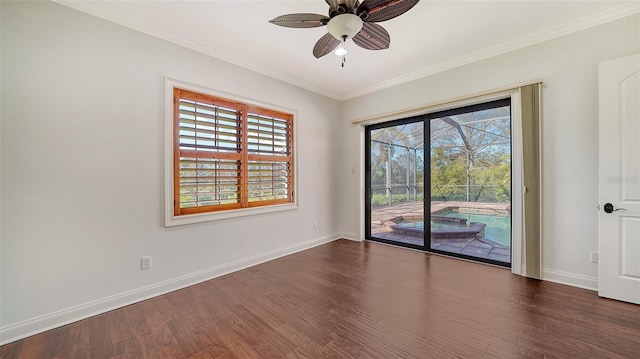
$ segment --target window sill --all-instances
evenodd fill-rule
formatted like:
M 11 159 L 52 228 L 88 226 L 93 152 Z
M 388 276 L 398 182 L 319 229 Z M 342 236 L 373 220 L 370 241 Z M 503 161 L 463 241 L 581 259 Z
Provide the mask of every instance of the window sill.
M 293 210 L 297 209 L 296 203 L 287 203 L 289 204 L 276 205 L 265 207 L 261 207 L 247 208 L 217 212 L 195 214 L 178 216 L 174 216 L 173 213 L 166 213 L 164 226 L 169 227 L 222 220 L 245 217 Z

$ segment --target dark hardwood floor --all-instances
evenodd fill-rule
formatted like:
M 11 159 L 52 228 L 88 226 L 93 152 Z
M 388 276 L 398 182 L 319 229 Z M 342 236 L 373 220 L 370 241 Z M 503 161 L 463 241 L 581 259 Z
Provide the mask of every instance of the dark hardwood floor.
M 367 242 L 362 243 L 340 240 L 81 321 L 6 345 L 1 348 L 2 358 L 330 358 L 640 358 L 640 306 L 599 298 L 595 292 L 516 276 L 504 269 Z

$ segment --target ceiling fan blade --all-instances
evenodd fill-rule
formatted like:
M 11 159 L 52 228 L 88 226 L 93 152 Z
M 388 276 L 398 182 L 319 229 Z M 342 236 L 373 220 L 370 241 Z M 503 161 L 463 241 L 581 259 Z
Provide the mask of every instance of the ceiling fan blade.
M 357 5 L 358 5 L 358 0 L 325 0 L 332 10 L 339 14 L 344 13 L 351 13 L 353 8 Z
M 388 32 L 381 26 L 377 24 L 365 22 L 361 31 L 355 36 L 353 38 L 354 43 L 363 48 L 369 50 L 380 50 L 389 48 L 390 42 L 390 36 Z
M 313 49 L 313 53 L 316 58 L 319 58 L 329 53 L 335 49 L 341 42 L 338 40 L 329 33 L 327 33 L 318 40 Z
M 396 17 L 408 11 L 420 1 L 418 0 L 366 0 L 358 7 L 358 15 L 366 22 L 379 22 L 388 20 Z
M 281 15 L 269 21 L 270 23 L 281 26 L 285 27 L 296 28 L 307 28 L 318 27 L 326 25 L 329 20 L 329 17 L 323 15 L 306 13 L 298 13 L 294 14 Z

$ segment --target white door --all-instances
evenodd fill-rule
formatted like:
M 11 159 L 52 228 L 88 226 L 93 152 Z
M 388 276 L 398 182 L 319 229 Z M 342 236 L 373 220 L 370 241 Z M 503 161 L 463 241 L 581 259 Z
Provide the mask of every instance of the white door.
M 599 274 L 599 296 L 640 304 L 640 54 L 617 59 L 601 62 L 599 70 L 599 193 L 599 249 L 600 253 Z

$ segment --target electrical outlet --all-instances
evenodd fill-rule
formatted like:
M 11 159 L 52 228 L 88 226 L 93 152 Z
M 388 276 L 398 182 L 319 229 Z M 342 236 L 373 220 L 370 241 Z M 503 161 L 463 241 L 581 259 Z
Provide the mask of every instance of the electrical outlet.
M 317 222 L 314 221 L 312 224 L 312 228 L 315 230 L 317 230 L 318 226 L 317 227 Z
M 141 269 L 143 270 L 152 268 L 151 267 L 151 256 L 146 256 L 141 258 Z
M 599 253 L 596 251 L 591 251 L 590 254 L 590 262 L 593 263 L 599 263 Z

